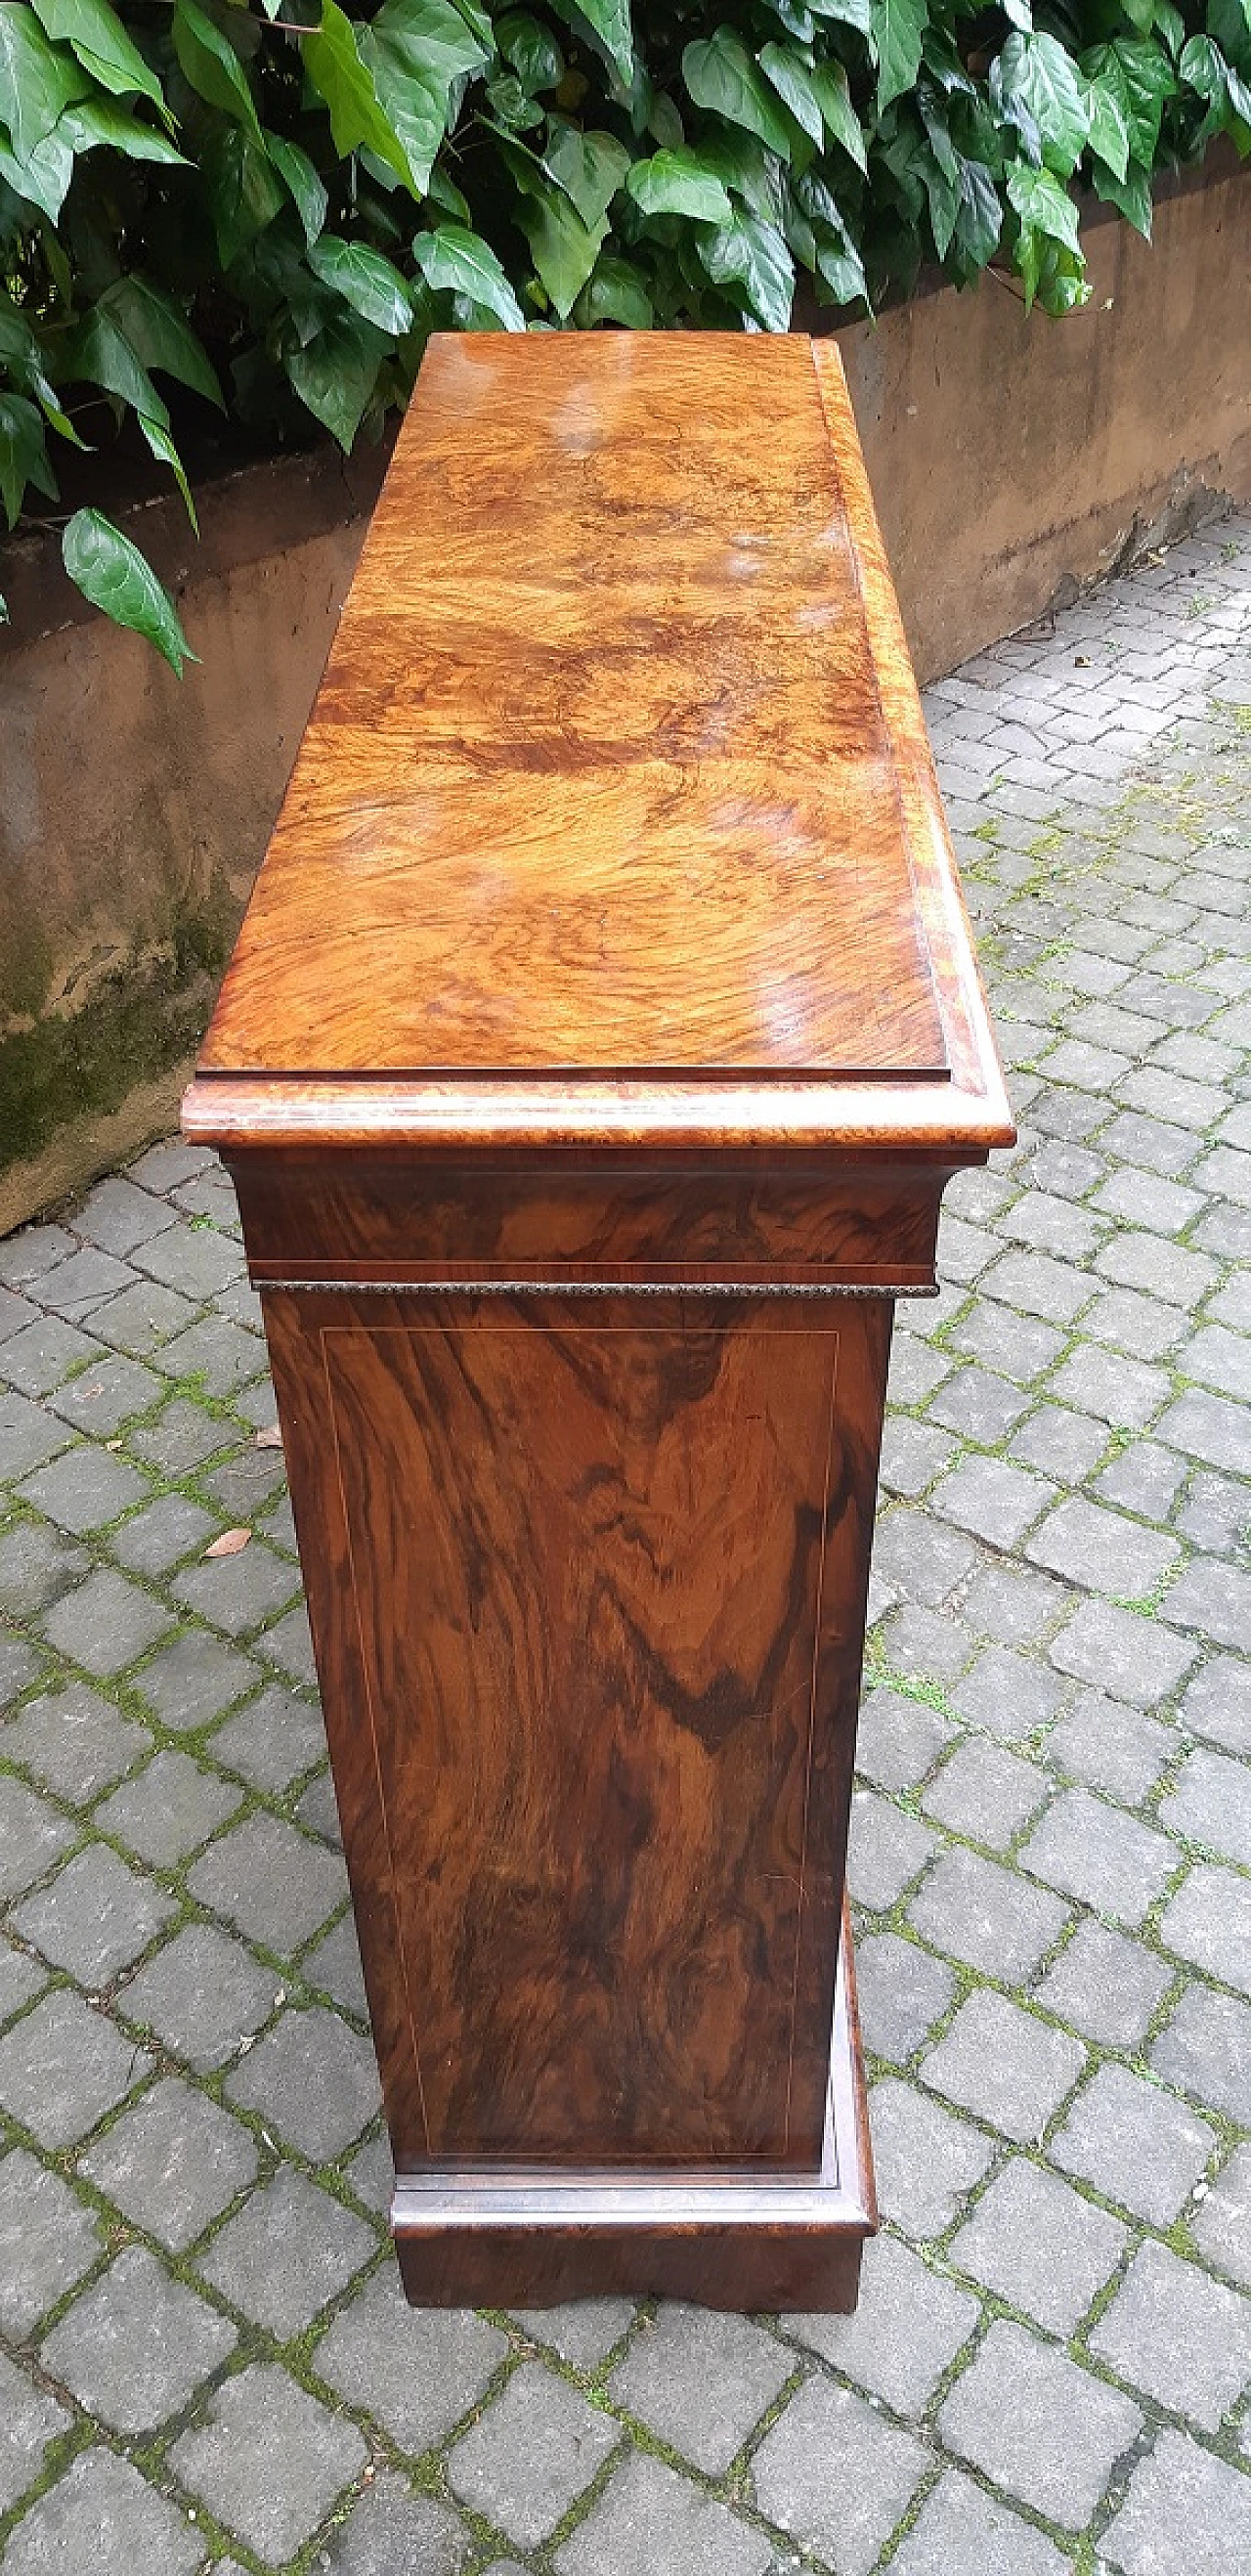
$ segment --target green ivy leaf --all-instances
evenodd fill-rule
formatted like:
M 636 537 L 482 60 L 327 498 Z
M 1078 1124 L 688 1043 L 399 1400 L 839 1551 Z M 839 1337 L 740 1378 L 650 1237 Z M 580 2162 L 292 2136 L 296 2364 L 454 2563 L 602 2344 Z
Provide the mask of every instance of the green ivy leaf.
M 8 129 L 12 155 L 19 165 L 27 160 L 50 135 L 66 106 L 90 93 L 91 81 L 74 59 L 53 49 L 30 5 L 4 0 L 0 8 L 0 120 Z
M 789 132 L 766 83 L 741 40 L 729 26 L 722 25 L 710 39 L 689 43 L 682 57 L 683 77 L 694 104 L 723 116 L 732 125 L 748 129 L 786 161 L 790 156 Z
M 496 22 L 494 32 L 499 52 L 512 67 L 527 92 L 534 94 L 555 89 L 564 78 L 565 64 L 562 52 L 549 30 L 526 11 L 509 11 Z
M 38 207 L 53 225 L 57 222 L 73 175 L 73 152 L 59 126 L 44 137 L 21 161 L 0 142 L 0 175 L 19 197 Z
M 872 36 L 872 21 L 871 0 L 809 0 L 809 6 L 813 16 L 850 25 L 869 43 Z
M 1087 115 L 1089 147 L 1119 180 L 1124 180 L 1128 166 L 1130 139 L 1124 113 L 1116 93 L 1101 80 L 1083 82 L 1083 101 Z
M 188 167 L 187 159 L 166 136 L 108 100 L 96 97 L 66 110 L 56 130 L 75 152 L 85 152 L 100 146 L 117 150 L 132 159 Z
M 91 508 L 76 511 L 63 533 L 62 550 L 65 570 L 84 596 L 113 620 L 154 644 L 181 678 L 184 661 L 198 661 L 187 642 L 172 599 L 138 548 L 99 511 Z
M 285 360 L 287 376 L 304 405 L 336 439 L 345 453 L 349 452 L 376 383 L 379 367 L 391 344 L 389 338 L 355 312 L 337 310 L 307 347 L 294 349 Z
M 1079 247 L 1079 220 L 1077 207 L 1057 177 L 1047 168 L 1036 169 L 1027 163 L 1018 161 L 1010 166 L 1007 175 L 1007 194 L 1023 225 L 1063 243 L 1075 253 Z
M 225 34 L 194 0 L 176 0 L 173 19 L 173 42 L 179 65 L 190 87 L 208 103 L 244 125 L 259 145 L 261 130 L 255 102 L 241 61 Z
M 443 224 L 431 231 L 418 234 L 413 245 L 414 256 L 429 286 L 434 290 L 463 294 L 494 312 L 506 330 L 523 331 L 526 325 L 517 298 L 494 251 L 478 234 L 459 224 Z
M 1003 211 L 993 175 L 988 166 L 976 160 L 961 157 L 957 174 L 957 208 L 953 241 L 969 267 L 980 270 L 988 264 L 998 246 L 1002 227 Z
M 1008 39 L 995 67 L 1003 98 L 1022 105 L 1038 130 L 1044 163 L 1063 178 L 1069 176 L 1075 168 L 1087 138 L 1087 116 L 1074 62 L 1059 41 L 1050 35 L 1024 35 L 1015 31 Z
M 760 51 L 758 58 L 761 69 L 799 126 L 820 149 L 824 142 L 824 121 L 812 74 L 802 60 L 792 49 L 768 42 Z
M 879 116 L 893 100 L 913 88 L 921 60 L 923 39 L 928 22 L 927 0 L 871 0 L 871 27 L 878 60 L 877 108 Z
M 561 188 L 548 178 L 541 165 L 523 169 L 521 154 L 504 140 L 502 147 L 522 190 L 514 216 L 527 238 L 540 282 L 561 320 L 567 320 L 579 294 L 591 275 L 609 227 L 603 216 L 588 226 Z
M 626 184 L 632 198 L 645 215 L 672 214 L 724 226 L 732 220 L 732 206 L 723 182 L 696 147 L 680 146 L 635 163 L 628 173 Z
M 309 79 L 329 110 L 332 134 L 337 150 L 345 156 L 360 146 L 368 146 L 418 197 L 424 193 L 425 182 L 410 166 L 407 152 L 380 100 L 372 72 L 358 49 L 357 32 L 334 0 L 324 0 L 319 33 L 303 41 L 304 60 Z M 376 52 L 376 30 L 369 31 Z
M 47 456 L 44 422 L 38 407 L 23 396 L 0 390 L 0 496 L 10 530 L 17 522 L 28 482 L 54 501 L 58 496 L 58 487 Z
M 141 415 L 168 426 L 168 411 L 121 323 L 101 298 L 69 337 L 65 349 L 65 372 L 69 379 L 94 383 Z
M 200 534 L 198 519 L 186 472 L 169 430 L 164 425 L 139 414 L 139 426 L 152 455 L 171 469 L 183 499 L 190 522 L 197 538 Z
M 782 231 L 750 215 L 735 212 L 730 225 L 711 233 L 701 233 L 697 240 L 698 256 L 712 282 L 721 287 L 737 285 L 743 289 L 749 309 L 768 331 L 785 332 L 789 326 L 794 289 L 794 266 Z
M 115 9 L 110 9 L 107 0 L 33 0 L 34 11 L 46 36 L 72 47 L 85 70 L 116 98 L 127 98 L 137 93 L 165 113 L 165 94 L 156 75 L 127 34 Z
M 325 224 L 328 208 L 327 191 L 308 154 L 292 140 L 265 131 L 263 138 L 269 159 L 282 178 L 296 207 L 309 245 L 317 239 Z
M 1102 201 L 1113 204 L 1149 243 L 1152 236 L 1153 206 L 1149 171 L 1132 162 L 1123 181 L 1096 164 L 1094 170 L 1095 191 Z
M 1131 159 L 1149 170 L 1155 156 L 1165 100 L 1176 93 L 1177 83 L 1166 55 L 1157 44 L 1134 37 L 1118 37 L 1110 45 L 1098 46 L 1080 56 L 1080 69 L 1089 78 L 1109 87 L 1121 108 L 1129 134 Z
M 563 188 L 587 227 L 593 227 L 602 218 L 630 168 L 630 152 L 608 132 L 584 132 L 570 123 L 553 128 L 544 158 L 547 169 Z
M 633 79 L 635 60 L 631 21 L 630 0 L 576 0 L 576 6 L 569 6 L 569 0 L 552 0 L 558 14 L 581 33 L 581 21 L 598 40 L 606 58 L 615 69 L 623 86 L 628 89 Z
M 851 99 L 847 74 L 842 64 L 832 59 L 813 68 L 812 83 L 829 136 L 844 149 L 863 173 L 867 169 L 866 149 L 862 124 Z
M 220 262 L 224 270 L 282 211 L 286 201 L 283 187 L 261 141 L 240 124 L 228 124 L 208 138 L 200 158 L 209 211 L 214 224 Z
M 606 322 L 613 322 L 625 328 L 643 330 L 652 328 L 655 320 L 654 308 L 642 273 L 634 264 L 620 256 L 606 254 L 601 257 L 575 308 L 575 320 L 587 327 Z
M 133 271 L 117 281 L 96 301 L 95 316 L 104 316 L 121 330 L 139 363 L 149 371 L 160 370 L 206 398 L 224 411 L 225 407 L 218 378 L 186 316 L 172 297 Z
M 413 325 L 413 306 L 403 279 L 392 263 L 375 250 L 359 242 L 349 242 L 332 235 L 325 235 L 308 249 L 308 264 L 323 283 L 335 289 L 358 314 L 382 331 L 399 337 Z

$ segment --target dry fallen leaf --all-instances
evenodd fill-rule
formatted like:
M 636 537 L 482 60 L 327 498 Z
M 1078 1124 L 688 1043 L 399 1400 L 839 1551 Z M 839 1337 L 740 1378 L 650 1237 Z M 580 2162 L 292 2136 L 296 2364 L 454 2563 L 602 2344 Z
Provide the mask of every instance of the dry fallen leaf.
M 276 1422 L 270 1426 L 258 1430 L 255 1436 L 255 1444 L 258 1449 L 282 1448 L 283 1443 L 280 1425 Z
M 225 1531 L 204 1550 L 205 1558 L 219 1558 L 237 1555 L 249 1544 L 252 1533 L 249 1528 L 237 1527 Z

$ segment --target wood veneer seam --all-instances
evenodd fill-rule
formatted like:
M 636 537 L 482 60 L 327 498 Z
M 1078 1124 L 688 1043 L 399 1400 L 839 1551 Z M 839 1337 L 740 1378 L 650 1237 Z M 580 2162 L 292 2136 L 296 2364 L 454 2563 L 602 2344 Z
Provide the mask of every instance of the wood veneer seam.
M 938 1297 L 941 1283 L 834 1284 L 785 1282 L 694 1282 L 586 1281 L 551 1279 L 476 1280 L 419 1278 L 406 1280 L 334 1279 L 263 1276 L 257 1284 L 268 1292 L 337 1295 L 500 1297 L 705 1297 L 735 1299 L 893 1299 Z

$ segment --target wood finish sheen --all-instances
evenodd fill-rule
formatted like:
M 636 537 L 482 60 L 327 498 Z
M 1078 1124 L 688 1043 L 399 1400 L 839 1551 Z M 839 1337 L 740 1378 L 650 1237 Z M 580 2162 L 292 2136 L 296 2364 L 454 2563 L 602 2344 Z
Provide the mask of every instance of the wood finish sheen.
M 929 1290 L 944 1181 L 1013 1136 L 923 729 L 835 352 L 803 342 L 598 334 L 433 342 L 183 1121 L 224 1153 L 237 1184 L 252 1277 L 261 1291 L 397 2183 L 392 2225 L 410 2298 L 528 2305 L 619 2289 L 770 2309 L 853 2306 L 862 2242 L 876 2224 L 842 1884 L 878 1454 L 894 1293 Z

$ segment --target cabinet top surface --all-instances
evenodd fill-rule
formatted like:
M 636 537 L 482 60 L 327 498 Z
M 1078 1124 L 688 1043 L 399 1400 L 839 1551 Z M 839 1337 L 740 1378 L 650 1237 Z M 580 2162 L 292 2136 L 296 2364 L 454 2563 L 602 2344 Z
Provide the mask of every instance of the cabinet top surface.
M 791 1082 L 993 1090 L 998 1079 L 923 727 L 836 351 L 798 336 L 576 333 L 435 337 L 426 357 L 203 1054 L 200 1075 L 261 1081 L 470 1085 L 639 1081 L 662 1090 L 716 1077 L 758 1088 Z

